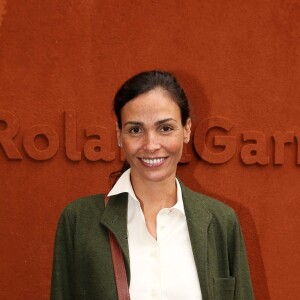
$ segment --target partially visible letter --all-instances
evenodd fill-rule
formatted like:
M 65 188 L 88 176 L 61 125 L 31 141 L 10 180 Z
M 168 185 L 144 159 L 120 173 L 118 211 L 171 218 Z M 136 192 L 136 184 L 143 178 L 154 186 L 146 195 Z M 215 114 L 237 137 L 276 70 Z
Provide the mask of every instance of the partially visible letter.
M 281 132 L 278 132 L 273 135 L 273 136 L 275 143 L 275 149 L 274 160 L 274 164 L 280 165 L 284 164 L 284 152 L 285 144 L 292 143 L 294 142 L 294 132 L 290 131 L 285 133 Z
M 99 126 L 91 126 L 86 129 L 86 136 L 89 137 L 94 136 L 98 137 L 97 139 L 93 139 L 86 142 L 84 146 L 84 154 L 87 159 L 91 161 L 99 161 L 97 160 L 111 161 L 115 159 L 115 152 L 112 152 L 108 150 L 107 149 L 111 147 L 111 138 L 109 133 L 107 129 Z
M 0 144 L 5 152 L 7 157 L 12 160 L 21 160 L 23 159 L 15 144 L 13 140 L 13 138 L 17 135 L 19 127 L 19 122 L 16 116 L 11 113 L 7 111 L 0 110 L 0 122 L 6 124 L 6 128 L 1 130 L 0 131 Z

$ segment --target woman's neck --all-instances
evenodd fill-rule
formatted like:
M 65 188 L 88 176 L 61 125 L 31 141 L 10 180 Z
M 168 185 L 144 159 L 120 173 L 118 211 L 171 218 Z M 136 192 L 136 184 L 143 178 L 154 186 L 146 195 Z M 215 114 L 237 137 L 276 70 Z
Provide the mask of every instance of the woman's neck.
M 144 215 L 148 212 L 152 214 L 156 212 L 156 215 L 162 208 L 166 208 L 171 207 L 176 204 L 177 200 L 177 190 L 176 186 L 175 175 L 160 182 L 146 181 L 137 176 L 131 176 L 131 180 L 134 191 L 137 197 L 140 202 Z
M 131 176 L 131 182 L 135 193 L 139 201 L 144 215 L 147 228 L 150 234 L 157 240 L 157 215 L 161 209 L 171 207 L 175 205 L 177 201 L 177 190 L 176 185 L 175 176 L 170 177 L 163 181 L 157 182 L 150 181 L 146 181 L 142 179 L 138 176 Z

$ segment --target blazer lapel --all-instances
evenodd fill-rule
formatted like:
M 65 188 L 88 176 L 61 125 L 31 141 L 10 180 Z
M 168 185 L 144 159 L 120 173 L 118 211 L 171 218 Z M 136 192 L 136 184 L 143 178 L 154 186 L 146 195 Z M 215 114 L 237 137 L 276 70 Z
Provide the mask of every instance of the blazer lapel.
M 123 253 L 128 281 L 129 284 L 130 280 L 130 270 L 129 251 L 128 242 L 127 225 L 127 221 L 128 193 L 124 193 L 116 195 L 110 197 L 107 205 L 104 211 L 101 219 L 101 223 L 111 231 L 114 235 L 117 241 L 118 242 Z
M 201 290 L 203 299 L 210 299 L 209 290 L 208 273 L 208 269 L 207 250 L 208 228 L 211 221 L 212 217 L 211 213 L 203 206 L 200 199 L 196 195 L 196 194 L 184 186 L 182 182 L 180 182 L 182 190 L 184 206 L 186 215 L 188 228 L 189 232 L 196 266 L 200 282 Z

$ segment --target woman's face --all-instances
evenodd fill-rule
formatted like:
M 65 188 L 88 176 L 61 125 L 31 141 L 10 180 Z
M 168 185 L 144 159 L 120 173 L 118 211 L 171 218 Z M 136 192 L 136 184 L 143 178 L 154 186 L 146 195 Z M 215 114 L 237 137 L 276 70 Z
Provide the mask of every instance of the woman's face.
M 130 101 L 123 107 L 121 112 L 122 126 L 121 130 L 118 130 L 118 139 L 123 148 L 126 159 L 131 167 L 131 176 L 135 176 L 146 181 L 159 182 L 174 176 L 175 178 L 177 165 L 182 155 L 183 143 L 188 140 L 190 136 L 191 121 L 189 118 L 185 126 L 182 125 L 180 108 L 169 96 L 167 92 L 160 89 L 155 89 L 139 96 Z

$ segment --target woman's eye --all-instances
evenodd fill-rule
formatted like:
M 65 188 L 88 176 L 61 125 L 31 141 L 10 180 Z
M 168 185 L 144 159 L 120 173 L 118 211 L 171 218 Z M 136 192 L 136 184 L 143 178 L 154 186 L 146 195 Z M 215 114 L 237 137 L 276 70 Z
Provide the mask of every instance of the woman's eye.
M 162 132 L 168 132 L 172 130 L 172 127 L 168 126 L 162 126 L 161 129 Z
M 130 129 L 129 132 L 133 134 L 136 134 L 141 133 L 141 129 L 138 127 L 134 127 Z

